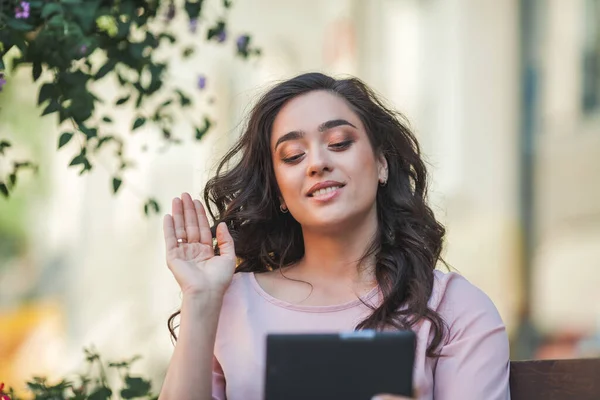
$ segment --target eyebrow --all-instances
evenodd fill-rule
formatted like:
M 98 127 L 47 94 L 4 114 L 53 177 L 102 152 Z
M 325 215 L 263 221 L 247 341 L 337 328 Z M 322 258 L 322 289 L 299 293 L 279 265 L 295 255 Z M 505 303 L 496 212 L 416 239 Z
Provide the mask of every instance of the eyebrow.
M 339 126 L 347 125 L 357 129 L 356 126 L 346 120 L 342 119 L 336 119 L 327 121 L 319 125 L 318 130 L 321 133 Z M 275 150 L 282 143 L 286 141 L 293 140 L 297 140 L 303 138 L 305 134 L 305 132 L 297 130 L 295 131 L 291 131 L 280 137 L 277 141 L 275 145 Z

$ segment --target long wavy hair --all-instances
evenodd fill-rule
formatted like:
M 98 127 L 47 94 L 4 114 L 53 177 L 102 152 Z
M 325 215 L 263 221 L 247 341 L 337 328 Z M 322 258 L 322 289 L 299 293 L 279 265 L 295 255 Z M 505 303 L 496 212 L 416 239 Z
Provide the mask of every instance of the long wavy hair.
M 215 176 L 208 181 L 204 191 L 204 199 L 215 226 L 220 222 L 226 223 L 234 239 L 236 252 L 239 262 L 236 272 L 263 272 L 275 270 L 298 262 L 305 255 L 301 225 L 288 213 L 280 212 L 279 192 L 271 157 L 270 140 L 274 120 L 284 105 L 293 98 L 317 90 L 328 91 L 345 100 L 362 121 L 375 154 L 383 154 L 388 163 L 388 185 L 379 188 L 376 196 L 378 230 L 359 263 L 375 258 L 375 276 L 383 296 L 381 304 L 373 308 L 371 314 L 357 325 L 356 329 L 382 329 L 390 326 L 400 329 L 410 329 L 423 320 L 431 321 L 433 337 L 427 349 L 427 356 L 435 358 L 446 333 L 445 323 L 437 312 L 427 307 L 434 285 L 434 270 L 441 257 L 445 229 L 435 218 L 427 203 L 427 173 L 418 143 L 403 116 L 385 105 L 368 86 L 356 78 L 336 79 L 320 73 L 307 73 L 279 83 L 263 95 L 251 111 L 245 130 L 235 145 L 220 161 Z M 172 336 L 176 340 L 174 321 L 179 311 L 169 317 L 168 326 Z

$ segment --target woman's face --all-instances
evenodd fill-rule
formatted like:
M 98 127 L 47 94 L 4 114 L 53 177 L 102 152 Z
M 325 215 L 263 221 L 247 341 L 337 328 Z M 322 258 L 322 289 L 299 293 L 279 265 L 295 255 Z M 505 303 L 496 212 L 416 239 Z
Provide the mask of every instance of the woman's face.
M 387 164 L 384 157 L 375 155 L 364 127 L 360 119 L 343 99 L 327 91 L 313 91 L 290 100 L 276 116 L 271 134 L 271 151 L 276 179 L 282 197 L 281 202 L 304 229 L 330 230 L 339 227 L 347 227 L 364 222 L 365 218 L 376 218 L 375 204 L 379 181 L 387 181 Z

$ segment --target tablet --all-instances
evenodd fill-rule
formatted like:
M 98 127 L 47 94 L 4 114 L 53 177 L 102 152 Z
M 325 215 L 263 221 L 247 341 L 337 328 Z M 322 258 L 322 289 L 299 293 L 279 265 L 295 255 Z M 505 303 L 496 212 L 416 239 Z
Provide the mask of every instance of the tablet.
M 379 332 L 369 330 L 335 334 L 268 334 L 267 339 L 265 393 L 265 400 L 335 400 L 370 400 L 373 395 L 384 393 L 411 396 L 413 389 L 412 385 L 416 338 L 413 331 Z

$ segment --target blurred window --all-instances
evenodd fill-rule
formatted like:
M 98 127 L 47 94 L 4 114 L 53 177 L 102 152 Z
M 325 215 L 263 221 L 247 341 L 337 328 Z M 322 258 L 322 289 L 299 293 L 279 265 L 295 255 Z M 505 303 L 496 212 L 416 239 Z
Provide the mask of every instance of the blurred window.
M 583 55 L 582 66 L 583 70 L 582 79 L 582 109 L 585 114 L 597 113 L 600 112 L 600 0 L 585 0 L 584 20 L 583 29 Z

